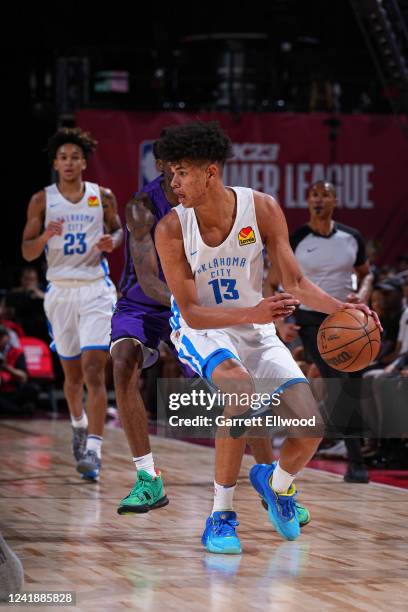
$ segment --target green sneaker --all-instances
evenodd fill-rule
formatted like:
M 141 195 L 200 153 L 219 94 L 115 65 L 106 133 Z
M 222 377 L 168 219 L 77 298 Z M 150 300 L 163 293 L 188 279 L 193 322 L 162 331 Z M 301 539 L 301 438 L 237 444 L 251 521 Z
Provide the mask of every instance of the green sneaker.
M 131 514 L 145 513 L 151 510 L 165 506 L 170 502 L 165 494 L 163 482 L 160 471 L 157 471 L 156 479 L 151 477 L 146 471 L 140 470 L 135 484 L 128 496 L 122 499 L 117 510 L 118 514 L 122 515 Z

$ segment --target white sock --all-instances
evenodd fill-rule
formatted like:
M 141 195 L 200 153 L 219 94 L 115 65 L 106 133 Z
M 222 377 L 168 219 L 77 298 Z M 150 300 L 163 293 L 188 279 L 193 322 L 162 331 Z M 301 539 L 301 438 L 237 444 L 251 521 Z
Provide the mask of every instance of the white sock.
M 272 486 L 271 484 L 273 490 L 279 493 L 285 493 L 287 492 L 295 477 L 295 475 L 290 474 L 284 470 L 280 467 L 279 460 L 273 472 L 272 482 Z
M 140 457 L 133 457 L 133 461 L 137 470 L 143 470 L 147 472 L 152 478 L 156 478 L 156 473 L 154 465 L 154 461 L 153 456 L 152 452 Z
M 74 428 L 82 428 L 86 429 L 88 426 L 88 419 L 85 411 L 83 411 L 81 417 L 76 417 L 72 415 L 71 416 L 71 423 Z
M 100 436 L 96 435 L 92 434 L 87 436 L 87 438 L 86 451 L 90 450 L 91 451 L 95 451 L 99 459 L 100 457 L 101 459 L 101 451 L 103 440 L 104 439 Z
M 229 511 L 233 510 L 233 498 L 236 485 L 228 486 L 224 486 L 219 484 L 214 481 L 214 499 L 212 513 L 216 511 L 220 511 L 227 510 Z

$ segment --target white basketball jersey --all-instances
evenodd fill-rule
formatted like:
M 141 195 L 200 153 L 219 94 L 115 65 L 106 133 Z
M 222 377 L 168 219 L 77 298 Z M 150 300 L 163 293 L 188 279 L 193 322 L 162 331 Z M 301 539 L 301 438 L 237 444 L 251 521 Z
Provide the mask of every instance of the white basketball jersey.
M 104 234 L 103 221 L 103 210 L 100 190 L 97 184 L 86 182 L 84 197 L 77 203 L 73 203 L 64 198 L 55 183 L 45 188 L 46 198 L 45 226 L 51 221 L 63 221 L 62 236 L 53 236 L 47 243 L 45 251 L 48 265 L 47 274 L 47 281 L 70 280 L 76 280 L 93 281 L 108 275 L 109 271 L 107 262 L 95 247 L 99 239 Z
M 182 229 L 185 253 L 193 273 L 200 305 L 211 307 L 253 307 L 262 300 L 263 256 L 263 245 L 256 218 L 253 192 L 251 188 L 233 187 L 237 201 L 236 218 L 232 229 L 223 243 L 215 247 L 208 246 L 202 240 L 194 209 L 179 205 L 175 209 L 179 217 Z M 186 325 L 174 300 L 172 307 L 173 315 L 169 322 L 174 330 Z

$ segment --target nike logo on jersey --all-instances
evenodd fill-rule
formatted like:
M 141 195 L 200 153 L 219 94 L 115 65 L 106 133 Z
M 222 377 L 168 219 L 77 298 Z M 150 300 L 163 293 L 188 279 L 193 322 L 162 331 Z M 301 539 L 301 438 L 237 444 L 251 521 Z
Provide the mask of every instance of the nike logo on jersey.
M 317 248 L 316 246 L 315 248 L 307 249 L 308 254 L 309 253 L 316 250 Z
M 193 256 L 199 251 L 197 250 L 191 253 L 190 252 L 190 256 Z
M 60 205 L 60 203 L 55 203 L 57 204 L 50 204 L 50 208 L 53 208 Z

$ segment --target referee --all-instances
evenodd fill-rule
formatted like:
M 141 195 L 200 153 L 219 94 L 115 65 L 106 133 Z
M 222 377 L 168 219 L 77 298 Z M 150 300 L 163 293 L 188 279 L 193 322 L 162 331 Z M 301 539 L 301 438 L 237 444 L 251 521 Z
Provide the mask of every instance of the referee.
M 335 186 L 329 182 L 319 181 L 310 186 L 307 193 L 307 201 L 310 217 L 310 221 L 293 232 L 290 239 L 292 248 L 305 276 L 330 295 L 344 302 L 362 302 L 367 304 L 371 293 L 372 281 L 364 241 L 358 230 L 339 223 L 333 220 L 333 214 L 337 203 Z M 317 333 L 320 325 L 327 315 L 311 310 L 301 304 L 296 313 L 296 321 L 305 350 L 318 367 L 323 378 L 348 378 L 347 374 L 335 370 L 326 364 L 320 355 L 317 346 Z M 345 438 L 348 455 L 348 468 L 344 478 L 348 482 L 368 482 L 369 478 L 363 460 L 359 438 Z M 350 397 L 346 407 L 339 397 L 336 411 L 339 421 L 343 421 L 345 413 L 350 409 Z M 353 275 L 356 275 L 358 284 L 357 292 L 353 292 Z M 328 390 L 330 396 L 330 384 Z

